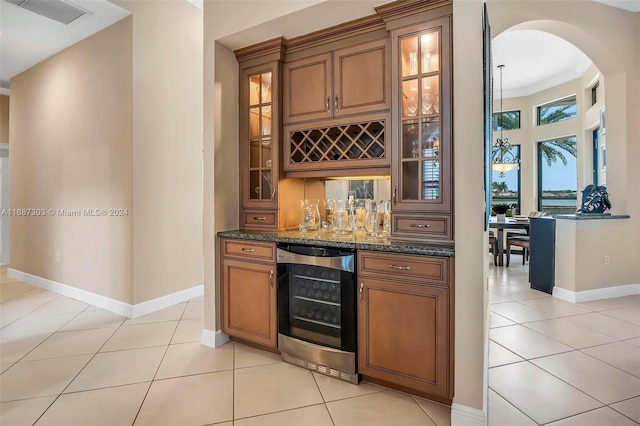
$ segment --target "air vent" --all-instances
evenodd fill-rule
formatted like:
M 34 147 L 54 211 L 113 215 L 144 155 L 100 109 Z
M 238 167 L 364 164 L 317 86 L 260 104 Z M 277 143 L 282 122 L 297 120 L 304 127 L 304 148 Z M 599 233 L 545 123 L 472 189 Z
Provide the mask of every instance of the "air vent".
M 88 13 L 89 12 L 85 10 L 62 0 L 4 0 L 17 6 L 66 25 Z

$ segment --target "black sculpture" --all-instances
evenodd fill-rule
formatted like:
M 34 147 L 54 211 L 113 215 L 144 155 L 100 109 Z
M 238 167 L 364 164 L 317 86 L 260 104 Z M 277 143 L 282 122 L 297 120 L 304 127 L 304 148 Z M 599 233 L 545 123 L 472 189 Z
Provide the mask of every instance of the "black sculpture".
M 582 205 L 578 212 L 579 213 L 596 213 L 603 214 L 606 210 L 611 208 L 611 204 L 609 200 L 607 191 L 605 186 L 596 186 L 591 184 L 586 186 L 582 193 Z

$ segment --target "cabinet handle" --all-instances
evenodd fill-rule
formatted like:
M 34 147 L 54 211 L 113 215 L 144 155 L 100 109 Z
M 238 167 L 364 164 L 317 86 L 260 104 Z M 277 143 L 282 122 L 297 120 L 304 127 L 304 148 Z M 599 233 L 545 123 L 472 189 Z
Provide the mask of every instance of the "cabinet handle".
M 330 115 L 331 115 L 330 104 L 330 97 L 327 97 L 326 104 L 326 112 Z
M 363 303 L 364 303 L 364 295 L 363 291 L 364 289 L 364 285 L 362 281 L 360 284 L 359 294 L 360 292 L 360 302 Z
M 273 279 L 274 273 L 273 268 L 270 272 L 269 278 L 269 282 L 271 287 L 274 288 L 274 284 Z
M 408 226 L 415 228 L 430 228 L 431 225 L 429 224 L 418 224 L 412 223 Z
M 255 249 L 245 248 L 240 249 L 244 252 L 248 253 L 252 253 L 255 252 Z
M 393 269 L 402 270 L 410 270 L 412 269 L 411 266 L 402 266 L 391 264 L 389 264 L 389 268 Z
M 335 98 L 335 112 L 338 112 L 340 108 L 339 107 L 339 99 L 337 95 Z
M 393 193 L 393 201 L 394 205 L 397 205 L 397 186 L 394 186 Z
M 278 190 L 274 189 L 271 194 L 271 201 L 275 204 L 277 204 L 276 191 Z
M 254 215 L 253 219 L 259 221 L 265 221 L 266 219 L 266 217 L 255 217 Z

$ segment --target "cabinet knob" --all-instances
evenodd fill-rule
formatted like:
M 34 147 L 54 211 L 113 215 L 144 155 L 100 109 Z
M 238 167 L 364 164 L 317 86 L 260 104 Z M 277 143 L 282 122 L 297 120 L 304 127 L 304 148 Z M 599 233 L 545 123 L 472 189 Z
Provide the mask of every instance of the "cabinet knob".
M 363 303 L 364 303 L 364 285 L 362 281 L 360 284 L 359 294 L 360 292 L 360 302 Z
M 412 223 L 408 226 L 415 228 L 430 228 L 431 225 L 429 224 L 418 224 Z
M 274 284 L 273 279 L 274 273 L 273 268 L 270 272 L 269 278 L 269 282 L 271 287 L 274 288 Z
M 402 270 L 410 270 L 412 269 L 411 266 L 403 266 L 391 264 L 389 264 L 389 268 L 393 269 Z

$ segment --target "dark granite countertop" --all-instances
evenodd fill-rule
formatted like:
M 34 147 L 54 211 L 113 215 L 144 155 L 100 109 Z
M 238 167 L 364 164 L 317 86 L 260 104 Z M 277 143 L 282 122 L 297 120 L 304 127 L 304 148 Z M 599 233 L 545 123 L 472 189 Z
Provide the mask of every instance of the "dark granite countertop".
M 566 214 L 556 215 L 552 216 L 556 219 L 575 220 L 596 220 L 619 219 L 629 219 L 630 217 L 629 215 L 602 213 L 585 213 L 581 214 Z
M 369 238 L 364 231 L 358 231 L 348 235 L 337 235 L 330 231 L 324 230 L 301 232 L 296 229 L 291 229 L 272 231 L 252 230 L 240 229 L 238 230 L 221 231 L 217 233 L 217 237 L 232 238 L 246 240 L 290 243 L 308 245 L 319 245 L 327 247 L 348 248 L 362 250 L 367 250 L 399 253 L 454 257 L 454 248 L 452 244 L 422 244 L 417 242 L 393 241 L 383 238 Z

